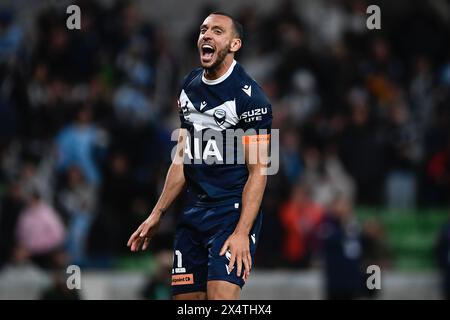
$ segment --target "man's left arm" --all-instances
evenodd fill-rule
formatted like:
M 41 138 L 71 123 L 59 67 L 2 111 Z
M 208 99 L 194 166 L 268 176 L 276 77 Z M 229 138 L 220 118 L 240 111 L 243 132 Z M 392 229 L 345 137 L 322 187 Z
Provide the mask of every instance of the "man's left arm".
M 224 255 L 228 249 L 231 253 L 229 265 L 229 269 L 231 273 L 236 263 L 237 269 L 237 276 L 241 277 L 242 265 L 244 268 L 243 277 L 245 281 L 249 276 L 252 265 L 252 260 L 250 252 L 250 248 L 249 235 L 256 217 L 258 215 L 266 184 L 267 178 L 266 172 L 268 160 L 268 135 L 264 135 L 262 139 L 261 136 L 245 136 L 247 143 L 244 143 L 245 157 L 249 175 L 243 191 L 242 200 L 242 209 L 239 221 L 234 231 L 225 242 L 221 250 L 220 255 Z

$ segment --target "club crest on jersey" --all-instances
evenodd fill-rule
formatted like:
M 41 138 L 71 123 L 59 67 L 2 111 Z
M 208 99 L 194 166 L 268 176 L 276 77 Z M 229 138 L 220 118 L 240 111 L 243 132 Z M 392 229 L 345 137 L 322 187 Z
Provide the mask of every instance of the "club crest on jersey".
M 214 118 L 217 124 L 220 126 L 224 124 L 226 117 L 226 112 L 222 109 L 217 109 L 214 113 Z

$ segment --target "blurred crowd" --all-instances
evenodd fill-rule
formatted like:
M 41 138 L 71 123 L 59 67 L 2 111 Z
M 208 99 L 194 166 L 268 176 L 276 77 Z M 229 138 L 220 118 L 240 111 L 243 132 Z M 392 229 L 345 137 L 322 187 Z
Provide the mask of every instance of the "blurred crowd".
M 273 128 L 280 128 L 280 173 L 270 177 L 264 202 L 265 225 L 257 262 L 263 267 L 290 266 L 298 268 L 314 265 L 315 252 L 324 251 L 325 263 L 348 271 L 362 261 L 381 261 L 388 256 L 383 240 L 383 228 L 374 221 L 361 225 L 355 221 L 353 206 L 376 206 L 399 210 L 420 207 L 448 207 L 450 195 L 450 21 L 441 11 L 450 12 L 449 1 L 435 1 L 447 9 L 441 10 L 431 2 L 415 1 L 413 5 L 404 5 L 401 12 L 382 8 L 382 30 L 367 30 L 367 2 L 363 0 L 312 1 L 281 1 L 272 12 L 258 12 L 249 3 L 232 12 L 244 26 L 244 47 L 236 58 L 262 86 L 273 104 Z M 172 130 L 178 127 L 176 100 L 182 77 L 198 64 L 196 46 L 199 25 L 207 13 L 223 7 L 205 7 L 190 30 L 183 30 L 185 43 L 173 44 L 173 36 L 155 22 L 142 16 L 134 2 L 114 1 L 108 7 L 94 1 L 77 1 L 82 10 L 81 30 L 67 30 L 65 8 L 51 4 L 35 14 L 31 27 L 19 22 L 14 7 L 1 7 L 0 14 L 0 263 L 30 260 L 43 267 L 73 263 L 81 265 L 111 267 L 113 258 L 127 254 L 126 242 L 131 232 L 149 213 L 161 189 L 170 160 Z M 153 245 L 162 248 L 170 247 L 171 237 L 182 202 L 182 198 L 167 214 L 161 227 L 161 233 Z

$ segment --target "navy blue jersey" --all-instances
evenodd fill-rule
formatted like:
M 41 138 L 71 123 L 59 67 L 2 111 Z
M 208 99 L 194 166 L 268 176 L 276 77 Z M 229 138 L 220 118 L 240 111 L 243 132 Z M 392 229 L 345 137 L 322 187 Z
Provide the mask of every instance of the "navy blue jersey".
M 251 78 L 237 62 L 233 61 L 232 65 L 224 75 L 215 80 L 209 80 L 204 77 L 202 68 L 195 69 L 185 78 L 179 98 L 181 128 L 185 128 L 189 133 L 189 140 L 185 149 L 185 157 L 184 172 L 189 192 L 196 204 L 215 204 L 226 201 L 240 201 L 243 189 L 248 177 L 247 165 L 236 160 L 229 163 L 230 155 L 227 148 L 233 145 L 231 156 L 237 157 L 238 144 L 243 142 L 233 139 L 227 139 L 227 133 L 241 129 L 251 136 L 263 133 L 270 134 L 272 119 L 271 104 L 259 85 Z

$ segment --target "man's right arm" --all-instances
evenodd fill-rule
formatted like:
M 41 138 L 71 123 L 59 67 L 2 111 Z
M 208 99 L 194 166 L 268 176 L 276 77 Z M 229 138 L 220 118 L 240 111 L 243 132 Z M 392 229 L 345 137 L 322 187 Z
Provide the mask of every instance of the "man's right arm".
M 165 183 L 161 194 L 157 202 L 149 216 L 138 228 L 131 236 L 126 245 L 131 247 L 131 251 L 138 251 L 142 244 L 142 250 L 146 249 L 150 240 L 157 230 L 162 215 L 178 196 L 184 188 L 185 180 L 183 168 L 184 150 L 186 141 L 187 133 L 186 129 L 180 129 L 177 145 L 177 149 L 171 165 L 167 173 Z
M 180 129 L 177 145 L 177 149 L 174 158 L 170 167 L 168 171 L 163 189 L 158 201 L 154 207 L 153 211 L 163 212 L 167 210 L 167 209 L 182 191 L 184 187 L 185 183 L 185 179 L 183 169 L 183 163 L 184 151 L 186 140 L 186 129 Z

